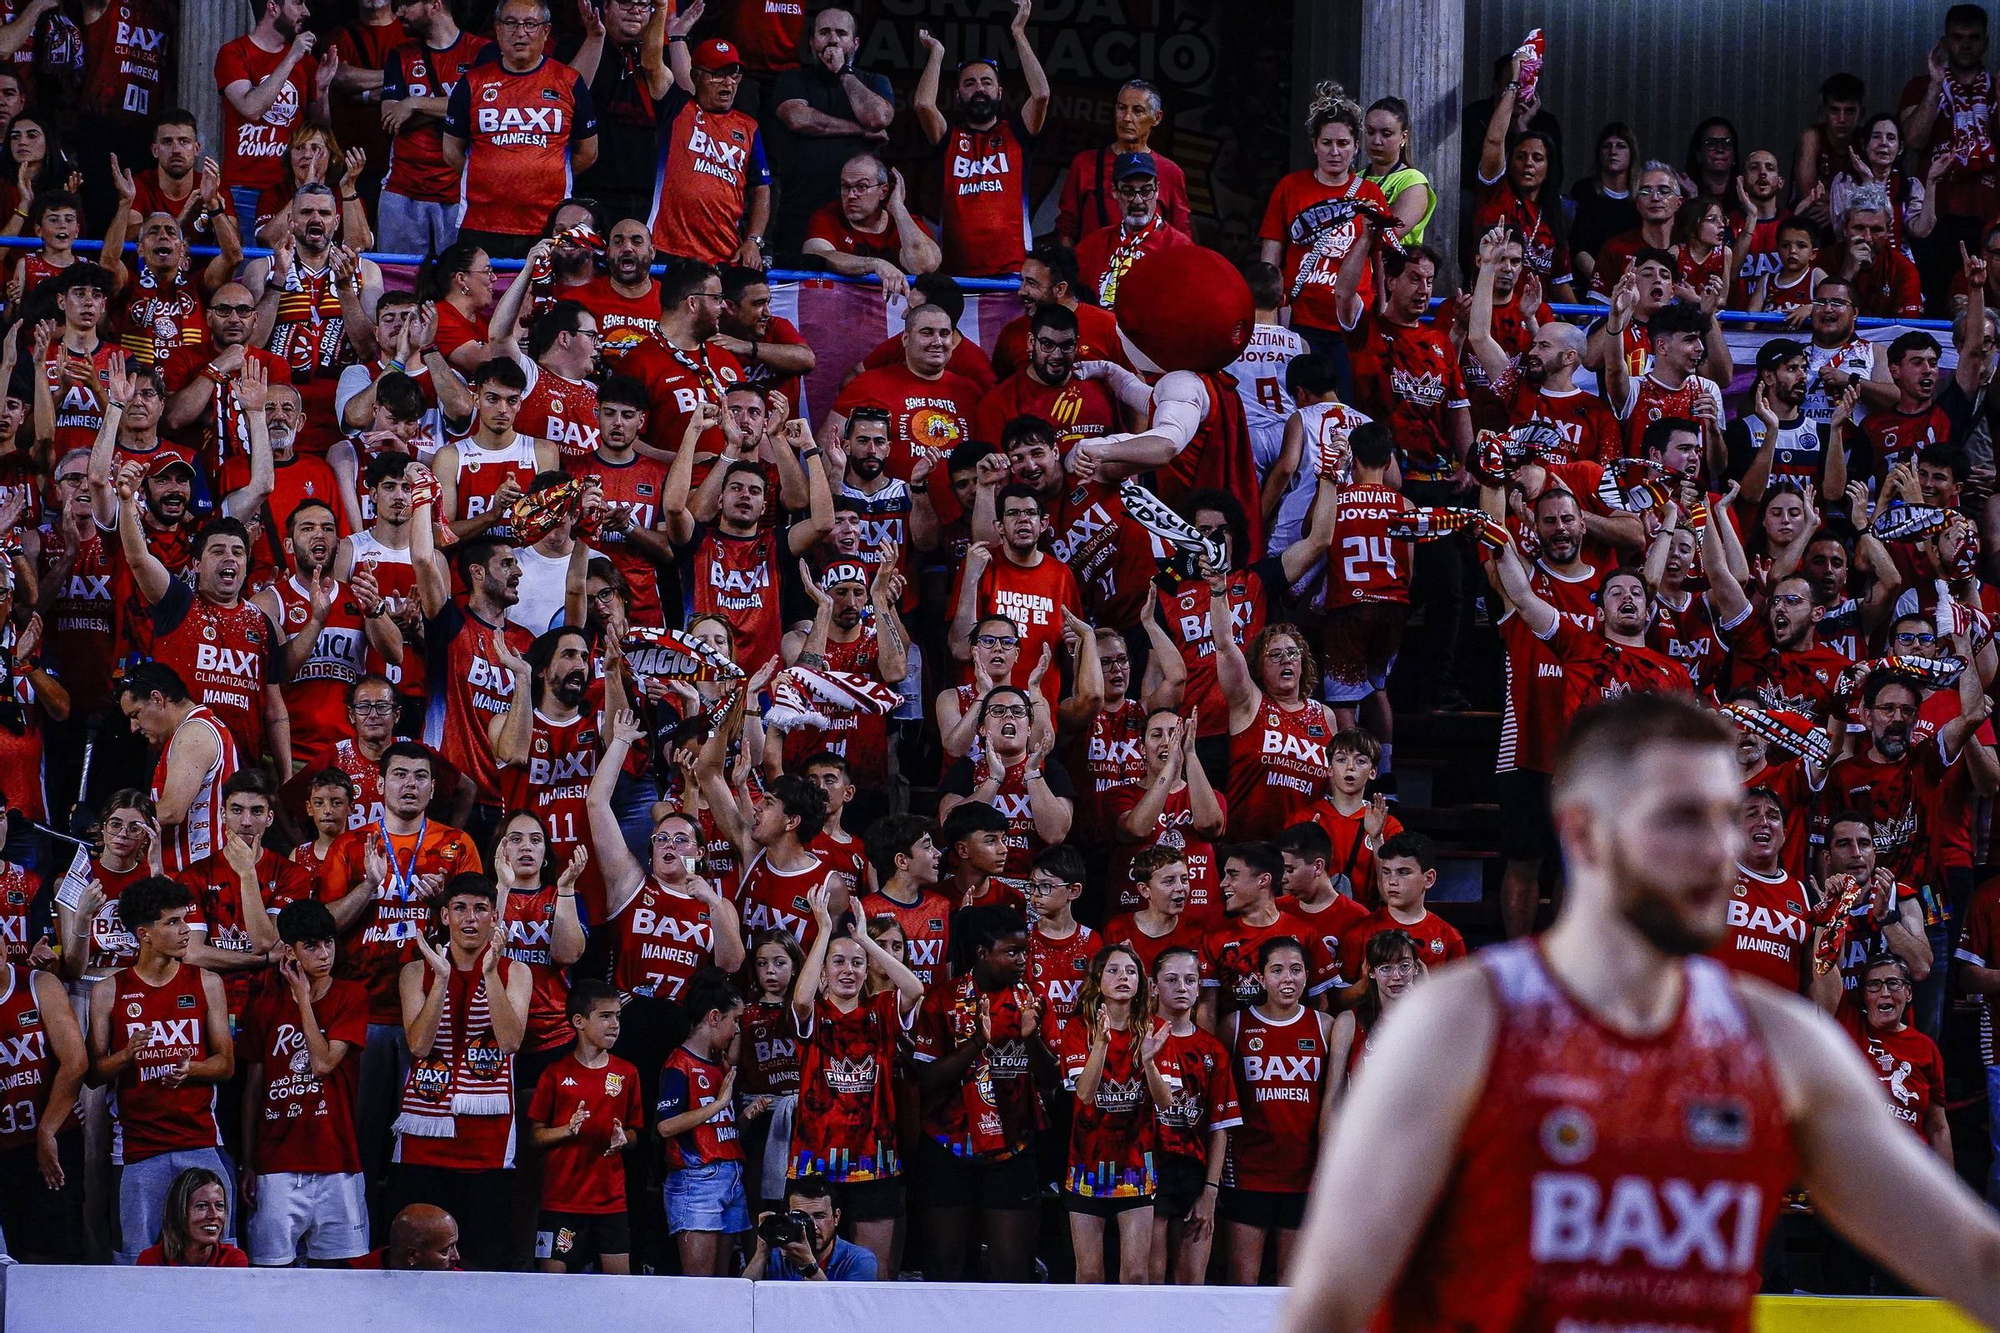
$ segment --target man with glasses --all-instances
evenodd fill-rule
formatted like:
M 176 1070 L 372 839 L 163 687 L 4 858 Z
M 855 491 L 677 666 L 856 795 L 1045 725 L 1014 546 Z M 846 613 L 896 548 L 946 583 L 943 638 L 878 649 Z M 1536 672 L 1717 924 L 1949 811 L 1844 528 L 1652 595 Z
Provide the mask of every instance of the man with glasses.
M 242 283 L 230 282 L 217 289 L 206 310 L 208 339 L 199 345 L 183 346 L 169 356 L 159 373 L 167 397 L 159 424 L 169 432 L 184 432 L 200 421 L 201 457 L 211 475 L 230 459 L 248 454 L 249 423 L 235 389 L 247 361 L 258 362 L 269 384 L 290 384 L 292 376 L 287 362 L 255 344 L 256 296 Z
M 648 387 L 649 401 L 647 441 L 660 459 L 670 458 L 679 448 L 687 423 L 704 402 L 717 409 L 714 426 L 696 441 L 701 454 L 714 458 L 725 448 L 719 425 L 727 386 L 744 380 L 744 368 L 733 354 L 709 341 L 719 333 L 724 300 L 721 276 L 713 265 L 693 259 L 669 266 L 659 283 L 660 312 L 656 328 L 627 352 L 618 369 Z
M 1157 172 L 1159 209 L 1169 226 L 1191 236 L 1192 224 L 1185 175 L 1181 167 L 1160 153 L 1149 137 L 1163 120 L 1163 102 L 1158 88 L 1144 79 L 1130 79 L 1118 89 L 1112 110 L 1113 141 L 1105 146 L 1081 150 L 1071 161 L 1063 186 L 1055 227 L 1056 235 L 1064 244 L 1075 245 L 1080 237 L 1097 228 L 1115 224 L 1122 209 L 1113 189 L 1115 163 L 1126 154 L 1151 155 Z
M 1161 211 L 1158 168 L 1151 152 L 1120 153 L 1112 166 L 1113 192 L 1121 211 L 1117 222 L 1089 231 L 1075 246 L 1080 278 L 1105 309 L 1115 309 L 1119 281 L 1133 265 L 1148 256 L 1193 243 L 1188 235 L 1169 224 Z
M 974 654 L 973 630 L 986 616 L 1008 616 L 1020 626 L 1021 652 L 1015 672 L 1026 662 L 1030 677 L 1005 684 L 1025 684 L 1039 676 L 1039 693 L 1052 712 L 1058 703 L 1061 681 L 1053 662 L 1067 628 L 1087 636 L 1091 628 L 1082 618 L 1084 603 L 1070 567 L 1039 546 L 1048 522 L 1043 496 L 1029 486 L 1013 482 L 999 488 L 994 504 L 1000 538 L 997 543 L 977 542 L 969 549 L 952 602 L 955 609 L 948 642 L 955 659 L 970 663 Z
M 821 258 L 831 271 L 850 276 L 875 275 L 887 300 L 908 299 L 907 275 L 932 273 L 941 261 L 941 249 L 909 211 L 904 176 L 890 169 L 870 151 L 850 157 L 839 169 L 836 200 L 821 205 L 806 222 L 802 253 Z
M 1813 291 L 1805 414 L 1825 431 L 1829 431 L 1841 399 L 1851 383 L 1860 382 L 1860 410 L 1870 412 L 1895 406 L 1899 391 L 1889 379 L 1885 346 L 1858 336 L 1856 326 L 1858 310 L 1851 281 L 1831 274 L 1820 279 Z
M 602 338 L 596 316 L 576 299 L 560 299 L 533 319 L 523 339 L 523 310 L 530 281 L 513 281 L 496 304 L 490 323 L 488 349 L 492 356 L 512 359 L 521 369 L 528 383 L 515 417 L 514 428 L 522 435 L 552 443 L 561 459 L 572 462 L 590 454 L 598 444 L 596 386 L 591 377 L 599 370 Z M 529 252 L 530 265 L 555 251 L 557 242 L 544 237 Z
M 401 705 L 395 686 L 379 673 L 367 672 L 356 677 L 345 689 L 343 734 L 333 741 L 318 765 L 305 767 L 280 789 L 280 802 L 301 828 L 312 828 L 307 802 L 321 770 L 331 768 L 347 775 L 353 790 L 346 829 L 367 829 L 381 822 L 384 811 L 381 762 L 387 749 L 396 739 L 395 728 Z
M 956 276 L 1006 276 L 1019 273 L 1028 243 L 1028 156 L 1047 118 L 1051 88 L 1027 32 L 1032 0 L 1016 0 L 1010 30 L 1028 95 L 1017 112 L 1005 109 L 999 63 L 991 58 L 968 59 L 959 66 L 955 85 L 960 121 L 952 125 L 938 104 L 945 47 L 925 29 L 917 36 L 927 58 L 912 101 L 924 139 L 941 153 L 944 186 L 942 203 L 943 271 Z
M 742 54 L 726 40 L 711 38 L 700 43 L 691 53 L 685 39 L 668 44 L 675 82 L 659 104 L 656 190 L 651 209 L 652 240 L 657 250 L 720 265 L 733 263 L 761 269 L 766 261 L 766 229 L 770 218 L 772 187 L 763 138 L 755 117 L 735 105 L 743 79 Z
M 460 30 L 448 0 L 392 0 L 391 9 L 409 39 L 389 52 L 383 68 L 381 120 L 391 138 L 388 168 L 379 197 L 375 239 L 384 252 L 394 254 L 435 254 L 454 243 L 464 211 L 462 170 L 446 163 L 441 139 L 450 91 L 491 46 L 487 39 Z
M 851 204 L 844 188 L 848 167 L 856 157 L 885 142 L 895 113 L 894 93 L 886 76 L 857 70 L 858 28 L 852 11 L 835 7 L 821 10 L 812 22 L 807 62 L 779 73 L 772 92 L 776 117 L 784 132 L 774 136 L 783 170 L 784 189 L 780 195 L 774 231 L 780 253 L 793 252 L 821 214 Z M 872 212 L 881 210 L 886 190 L 867 201 Z M 868 225 L 865 230 L 880 231 L 880 225 Z
M 974 417 L 974 439 L 1000 444 L 1006 423 L 1027 414 L 1051 423 L 1065 452 L 1075 441 L 1126 429 L 1125 416 L 1104 379 L 1083 379 L 1075 374 L 1081 335 L 1075 312 L 1053 301 L 1037 309 L 1030 319 L 1027 364 L 982 396 Z M 1049 490 L 1062 479 L 1050 478 Z
M 585 82 L 596 110 L 601 141 L 598 159 L 587 171 L 578 171 L 576 189 L 595 198 L 608 219 L 646 216 L 653 195 L 658 103 L 672 85 L 664 44 L 684 39 L 694 15 L 682 16 L 668 0 L 592 0 L 578 9 L 584 24 L 581 34 L 566 37 L 556 50 L 559 58 L 576 69 Z
M 1678 173 L 1668 164 L 1655 160 L 1643 164 L 1632 192 L 1640 223 L 1639 227 L 1610 238 L 1598 254 L 1587 295 L 1592 300 L 1609 303 L 1620 280 L 1641 250 L 1672 251 L 1674 243 L 1673 222 L 1682 199 Z
M 543 0 L 502 0 L 494 23 L 499 59 L 480 61 L 470 68 L 449 93 L 441 153 L 447 167 L 464 170 L 467 199 L 458 240 L 471 242 L 494 258 L 523 259 L 552 209 L 570 193 L 573 174 L 587 170 L 598 157 L 596 111 L 583 80 L 573 68 L 544 54 L 550 13 Z

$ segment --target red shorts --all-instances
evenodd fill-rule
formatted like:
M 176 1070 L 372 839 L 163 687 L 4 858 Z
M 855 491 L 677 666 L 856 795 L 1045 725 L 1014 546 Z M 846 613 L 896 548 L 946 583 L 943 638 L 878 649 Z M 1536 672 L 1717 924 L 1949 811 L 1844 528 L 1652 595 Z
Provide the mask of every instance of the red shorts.
M 1332 609 L 1325 614 L 1322 659 L 1322 699 L 1337 705 L 1358 703 L 1376 691 L 1383 690 L 1396 662 L 1411 609 L 1410 604 L 1402 602 L 1375 602 Z

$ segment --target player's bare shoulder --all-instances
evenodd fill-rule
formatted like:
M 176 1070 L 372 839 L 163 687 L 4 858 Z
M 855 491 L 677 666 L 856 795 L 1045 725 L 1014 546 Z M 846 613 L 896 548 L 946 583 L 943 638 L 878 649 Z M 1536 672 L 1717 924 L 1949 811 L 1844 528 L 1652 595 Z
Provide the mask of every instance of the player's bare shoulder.
M 1437 969 L 1384 1014 L 1362 1077 L 1375 1070 L 1397 1070 L 1399 1076 L 1439 1089 L 1460 1085 L 1477 1086 L 1485 1077 L 1499 1029 L 1499 1008 L 1493 982 L 1484 967 L 1468 958 Z
M 1827 1014 L 1805 998 L 1754 976 L 1731 974 L 1729 981 L 1758 1033 L 1780 1089 L 1787 1117 L 1794 1118 L 1814 1102 L 1814 1089 L 1821 1086 L 1843 1065 L 1860 1070 L 1860 1059 L 1854 1045 Z

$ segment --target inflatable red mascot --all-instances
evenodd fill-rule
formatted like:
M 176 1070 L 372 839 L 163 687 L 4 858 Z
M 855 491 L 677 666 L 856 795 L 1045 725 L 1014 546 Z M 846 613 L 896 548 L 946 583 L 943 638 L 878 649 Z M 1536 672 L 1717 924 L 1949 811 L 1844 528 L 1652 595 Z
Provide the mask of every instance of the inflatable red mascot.
M 1155 472 L 1160 498 L 1180 510 L 1193 490 L 1215 487 L 1238 497 L 1250 521 L 1250 551 L 1237 553 L 1243 565 L 1262 554 L 1263 536 L 1258 477 L 1240 398 L 1224 369 L 1239 357 L 1252 335 L 1255 310 L 1250 291 L 1236 268 L 1214 250 L 1184 246 L 1146 257 L 1121 279 L 1116 315 L 1125 350 L 1133 367 L 1156 379 L 1148 392 L 1138 377 L 1106 362 L 1091 363 L 1078 372 L 1114 380 L 1122 400 L 1148 406 L 1148 430 L 1140 435 L 1111 434 L 1076 446 L 1070 454 L 1070 469 L 1083 476 Z

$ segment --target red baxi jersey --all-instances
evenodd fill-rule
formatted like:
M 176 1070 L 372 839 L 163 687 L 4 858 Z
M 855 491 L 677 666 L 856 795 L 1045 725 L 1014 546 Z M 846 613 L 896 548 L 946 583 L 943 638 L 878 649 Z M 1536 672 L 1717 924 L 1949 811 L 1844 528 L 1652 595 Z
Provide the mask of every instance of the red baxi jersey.
M 330 610 L 305 663 L 283 686 L 290 721 L 293 756 L 310 768 L 322 768 L 334 745 L 352 732 L 345 712 L 348 688 L 361 672 L 367 643 L 364 612 L 346 583 L 335 582 Z M 310 620 L 310 594 L 294 575 L 273 584 L 271 591 L 279 606 L 282 632 L 290 636 L 304 632 Z
M 534 636 L 511 621 L 495 627 L 482 620 L 457 598 L 427 623 L 428 677 L 432 684 L 430 708 L 426 720 L 425 741 L 475 782 L 478 800 L 492 805 L 500 800 L 501 778 L 487 729 L 491 717 L 507 712 L 514 686 L 513 672 L 500 665 L 494 641 L 503 634 L 514 654 L 525 654 Z
M 538 708 L 533 715 L 529 757 L 525 765 L 511 765 L 500 772 L 500 805 L 507 811 L 528 810 L 540 816 L 548 827 L 548 857 L 551 864 L 566 867 L 588 835 L 585 800 L 601 748 L 596 712 L 587 708 L 565 721 L 557 721 Z M 602 919 L 604 906 L 602 879 L 587 865 L 578 886 L 589 921 Z
M 1092 480 L 1079 480 L 1062 492 L 1049 517 L 1049 550 L 1071 570 L 1084 601 L 1084 614 L 1099 626 L 1123 626 L 1139 623 L 1158 568 L 1159 542 L 1129 514 L 1117 487 Z
M 587 1113 L 578 1135 L 544 1150 L 544 1168 L 540 1205 L 545 1211 L 593 1215 L 624 1214 L 627 1204 L 624 1167 L 619 1153 L 611 1151 L 612 1128 L 615 1123 L 631 1138 L 637 1138 L 645 1116 L 636 1066 L 610 1054 L 596 1068 L 580 1064 L 573 1051 L 542 1072 L 529 1104 L 529 1120 L 536 1125 L 567 1125 L 579 1104 Z
M 1747 1330 L 1764 1237 L 1799 1164 L 1768 1057 L 1724 970 L 1703 959 L 1687 960 L 1681 1015 L 1659 1036 L 1636 1039 L 1609 1031 L 1582 1010 L 1549 974 L 1532 940 L 1481 951 L 1479 958 L 1494 987 L 1500 1023 L 1483 1085 L 1454 1151 L 1450 1180 L 1373 1327 L 1400 1333 L 1435 1333 L 1472 1328 Z
M 1068 1193 L 1093 1198 L 1130 1198 L 1151 1195 L 1156 1187 L 1154 1110 L 1134 1030 L 1112 1029 L 1095 1091 L 1089 1102 L 1077 1097 L 1072 1116 L 1065 1189 Z M 1077 1083 L 1090 1060 L 1093 1023 L 1083 1019 L 1064 1024 L 1055 1051 L 1066 1091 L 1078 1095 Z M 1137 1021 L 1150 1022 L 1142 1014 Z
M 264 752 L 265 684 L 277 682 L 280 672 L 273 660 L 274 634 L 267 616 L 256 604 L 245 600 L 225 607 L 192 590 L 187 584 L 175 579 L 153 610 L 153 658 L 175 669 L 195 702 L 202 704 L 225 722 L 242 754 L 258 755 Z
M 1400 325 L 1372 312 L 1364 314 L 1351 340 L 1357 406 L 1374 420 L 1388 423 L 1395 437 L 1407 480 L 1423 481 L 1447 479 L 1455 475 L 1459 465 L 1454 412 L 1469 406 L 1458 355 L 1445 331 L 1430 324 Z
M 166 78 L 164 66 L 175 22 L 162 0 L 112 0 L 93 21 L 82 23 L 84 84 L 80 100 L 82 110 L 130 129 L 149 127 L 152 118 L 166 109 L 161 97 Z
M 69 691 L 73 715 L 94 716 L 111 702 L 110 690 L 116 654 L 114 628 L 113 567 L 107 541 L 116 546 L 117 537 L 97 530 L 93 524 L 68 572 L 54 593 L 53 606 L 44 611 L 44 652 L 54 672 Z M 65 530 L 45 525 L 41 532 L 41 561 L 37 574 L 44 590 L 72 540 Z
M 895 918 L 905 937 L 905 964 L 928 989 L 946 977 L 949 921 L 954 906 L 945 895 L 926 888 L 915 903 L 905 903 L 879 891 L 860 898 L 860 908 L 867 918 L 888 914 Z
M 752 193 L 772 183 L 756 118 L 739 108 L 719 113 L 704 112 L 691 94 L 674 87 L 661 102 L 657 111 L 658 151 L 653 208 L 648 220 L 655 250 L 720 265 L 732 262 L 746 233 Z
M 579 460 L 589 456 L 599 444 L 596 385 L 588 380 L 573 380 L 550 371 L 524 355 L 519 362 L 529 381 L 513 426 L 520 436 L 547 440 L 554 444 L 564 468 L 575 471 Z
M 1546 645 L 1528 629 L 1510 606 L 1502 615 L 1498 627 L 1503 648 L 1504 699 L 1500 740 L 1495 771 L 1552 772 L 1567 696 L 1562 665 Z M 1597 622 L 1595 593 L 1600 571 L 1586 566 L 1574 577 L 1561 576 L 1538 559 L 1531 568 L 1531 588 L 1563 617 L 1593 633 Z
M 1070 935 L 1058 938 L 1046 935 L 1037 927 L 1029 931 L 1029 962 L 1027 981 L 1042 1003 L 1044 1014 L 1063 1020 L 1073 1019 L 1078 1010 L 1091 959 L 1101 942 L 1097 932 L 1079 922 Z
M 770 862 L 766 853 L 760 851 L 743 870 L 738 905 L 745 938 L 765 929 L 781 929 L 793 935 L 805 949 L 809 948 L 817 930 L 807 896 L 828 877 L 829 866 L 815 855 L 802 868 L 780 872 Z
M 1226 735 L 1228 724 L 1228 705 L 1222 694 L 1214 660 L 1215 644 L 1210 632 L 1212 593 L 1207 579 L 1189 579 L 1173 590 L 1161 589 L 1159 618 L 1180 650 L 1186 674 L 1182 708 L 1200 711 L 1200 735 Z M 1260 632 L 1266 620 L 1266 597 L 1262 578 L 1253 570 L 1239 570 L 1231 573 L 1227 587 L 1228 613 L 1232 636 L 1240 650 Z M 1216 607 L 1212 614 L 1219 619 L 1223 608 Z
M 169 874 L 183 872 L 220 851 L 223 833 L 223 786 L 239 767 L 239 750 L 227 726 L 209 708 L 198 706 L 191 710 L 162 750 L 155 766 L 150 793 L 156 804 L 164 792 L 171 754 L 183 731 L 206 729 L 214 739 L 217 757 L 203 773 L 184 821 L 163 832 L 163 866 Z
M 690 1111 L 702 1109 L 720 1098 L 727 1073 L 726 1065 L 698 1054 L 683 1045 L 675 1048 L 660 1072 L 658 1101 L 654 1112 L 661 1123 Z M 727 1107 L 713 1117 L 666 1141 L 665 1160 L 669 1171 L 695 1167 L 723 1161 L 743 1162 L 744 1156 L 733 1107 Z
M 635 455 L 628 463 L 612 463 L 597 455 L 589 460 L 584 469 L 601 482 L 604 501 L 624 508 L 629 514 L 629 529 L 648 532 L 659 526 L 659 505 L 669 465 L 656 460 Z M 607 528 L 591 543 L 617 566 L 632 591 L 630 623 L 641 625 L 661 625 L 663 613 L 660 591 L 660 568 L 621 531 Z
M 738 1092 L 746 1096 L 777 1095 L 798 1092 L 800 1080 L 800 1047 L 788 1002 L 758 998 L 750 1001 L 742 1011 Z
M 256 1115 L 254 1164 L 259 1173 L 352 1173 L 362 1170 L 355 1119 L 360 1060 L 367 1038 L 369 1004 L 365 989 L 352 981 L 333 979 L 326 994 L 313 1002 L 313 1015 L 327 1042 L 345 1042 L 349 1047 L 339 1066 L 326 1075 L 314 1074 L 297 1004 L 287 986 L 268 986 L 252 1004 L 238 1039 L 239 1061 L 261 1063 L 264 1073 L 263 1095 Z
M 215 1113 L 216 1084 L 191 1079 L 169 1089 L 162 1082 L 182 1064 L 211 1057 L 205 1025 L 209 1007 L 201 969 L 177 962 L 169 979 L 156 986 L 145 982 L 133 967 L 120 970 L 113 977 L 110 1051 L 124 1050 L 141 1033 L 150 1043 L 121 1073 L 111 1091 L 113 1164 L 127 1166 L 163 1153 L 217 1147 L 222 1143 Z
M 708 908 L 694 897 L 668 889 L 649 874 L 637 892 L 613 921 L 620 927 L 611 980 L 622 996 L 650 996 L 673 1001 L 697 970 L 714 964 L 714 936 Z
M 1071 748 L 1064 764 L 1068 772 L 1081 778 L 1075 798 L 1077 802 L 1070 841 L 1104 848 L 1114 844 L 1114 793 L 1142 782 L 1146 772 L 1143 743 L 1146 709 L 1140 700 L 1128 696 L 1115 706 L 1102 706 L 1091 717 L 1089 727 Z M 1140 793 L 1134 792 L 1122 808 L 1128 810 Z
M 800 1048 L 799 1103 L 794 1116 L 788 1168 L 789 1177 L 821 1175 L 837 1184 L 892 1178 L 900 1173 L 893 1078 L 900 1038 L 912 1027 L 918 1011 L 900 1015 L 898 993 L 892 989 L 861 998 L 853 1009 L 843 1012 L 823 995 L 816 998 L 809 1020 L 796 1024 Z
M 1408 603 L 1414 544 L 1389 538 L 1388 523 L 1412 506 L 1399 490 L 1383 485 L 1360 483 L 1340 487 L 1337 493 L 1336 537 L 1328 554 L 1325 604 L 1328 610 L 1368 602 Z
M 1212 1133 L 1242 1124 L 1231 1055 L 1214 1035 L 1196 1026 L 1187 1035 L 1171 1034 L 1153 1062 L 1173 1095 L 1170 1108 L 1154 1110 L 1159 1152 L 1207 1163 Z
M 1231 1131 L 1222 1184 L 1229 1188 L 1276 1193 L 1302 1193 L 1318 1161 L 1320 1109 L 1326 1095 L 1327 1045 L 1319 1011 L 1301 1006 L 1287 1021 L 1274 1020 L 1252 1006 L 1237 1013 L 1231 1030 L 1235 1084 L 1240 1098 L 1242 1123 Z
M 570 158 L 572 145 L 597 136 L 596 114 L 587 87 L 574 68 L 548 57 L 521 74 L 507 70 L 493 50 L 482 54 L 449 93 L 444 132 L 467 143 L 464 171 L 466 209 L 460 224 L 464 229 L 533 237 L 541 232 L 551 207 L 572 193 Z
M 1728 933 L 1709 955 L 1734 971 L 1761 978 L 1794 993 L 1803 993 L 1808 983 L 1811 931 L 1807 917 L 1812 902 L 1802 881 L 1782 870 L 1768 875 L 1739 865 L 1735 887 L 1728 908 Z
M 1944 1068 L 1940 1050 L 1932 1039 L 1908 1024 L 1895 1032 L 1882 1032 L 1870 1028 L 1860 1013 L 1844 1005 L 1839 1018 L 1875 1071 L 1893 1115 L 1928 1144 L 1928 1123 L 1933 1108 L 1943 1107 L 1945 1095 Z
M 46 1028 L 33 987 L 35 972 L 18 962 L 0 962 L 0 1088 L 4 1088 L 4 1100 L 0 1100 L 0 1152 L 33 1145 L 57 1071 L 57 1061 L 46 1036 Z
M 780 601 L 780 542 L 783 535 L 777 529 L 762 529 L 749 536 L 736 536 L 709 525 L 698 525 L 689 551 L 685 614 L 689 618 L 710 613 L 722 615 L 733 627 L 737 660 L 754 672 L 779 651 L 783 628 Z
M 820 748 L 845 757 L 853 780 L 860 790 L 880 790 L 888 779 L 888 718 L 868 708 L 827 714 L 831 725 L 814 734 L 807 748 Z M 865 623 L 852 641 L 842 643 L 830 637 L 825 650 L 827 669 L 860 676 L 879 682 L 879 634 L 873 623 Z
M 963 276 L 1004 276 L 1019 273 L 1030 236 L 1027 205 L 1028 152 L 1035 140 L 1015 111 L 1004 111 L 991 128 L 977 131 L 961 125 L 950 126 L 938 150 L 942 158 L 942 272 Z
M 1227 800 L 1229 840 L 1271 840 L 1288 825 L 1304 820 L 1313 802 L 1328 790 L 1331 774 L 1327 746 L 1333 734 L 1325 709 L 1314 699 L 1290 711 L 1265 696 L 1248 729 L 1231 736 Z
M 413 116 L 391 140 L 389 170 L 382 189 L 414 201 L 455 205 L 461 197 L 461 172 L 446 165 L 442 152 L 443 122 L 433 116 Z M 445 97 L 490 45 L 487 39 L 462 32 L 450 46 L 438 50 L 418 41 L 406 42 L 391 51 L 383 67 L 382 100 L 400 102 L 408 99 Z
M 569 991 L 566 967 L 557 963 L 552 956 L 553 924 L 559 895 L 553 882 L 530 892 L 516 890 L 507 895 L 505 914 L 505 957 L 529 969 L 533 981 L 522 1052 L 537 1053 L 570 1045 L 576 1037 L 564 1011 Z
M 1555 394 L 1544 386 L 1518 380 L 1506 402 L 1507 425 L 1512 426 L 1531 421 L 1547 423 L 1561 436 L 1567 461 L 1607 463 L 1624 455 L 1623 427 L 1599 395 L 1578 388 Z

